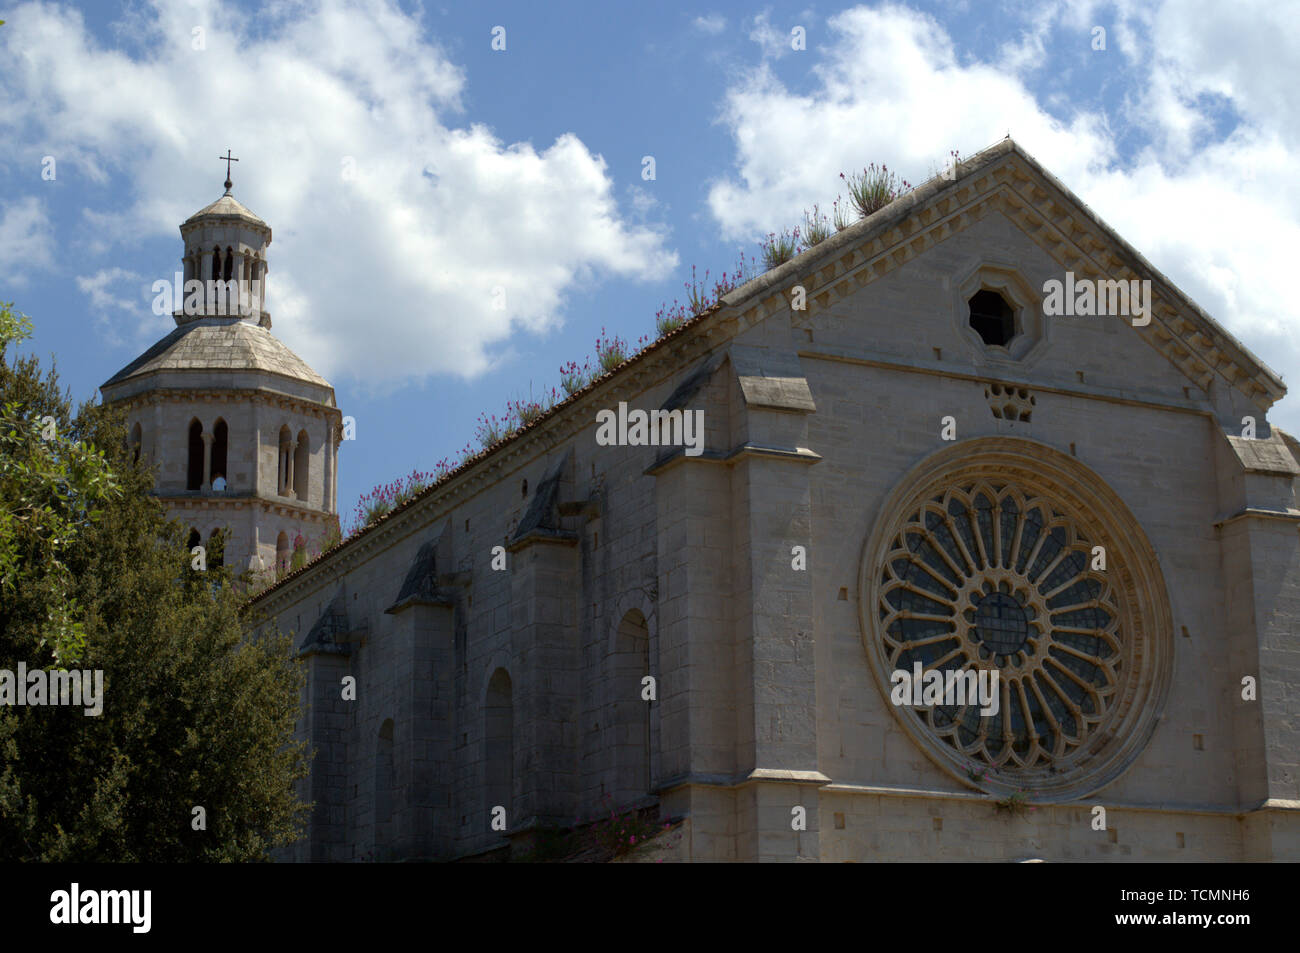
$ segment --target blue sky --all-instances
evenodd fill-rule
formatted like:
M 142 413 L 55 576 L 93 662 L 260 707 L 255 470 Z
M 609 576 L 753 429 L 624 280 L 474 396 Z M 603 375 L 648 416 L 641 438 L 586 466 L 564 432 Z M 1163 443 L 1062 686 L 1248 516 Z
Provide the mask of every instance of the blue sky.
M 0 9 L 0 297 L 36 319 L 33 351 L 56 357 L 64 381 L 81 399 L 175 325 L 150 311 L 151 283 L 177 270 L 180 221 L 221 195 L 226 148 L 237 156 L 234 194 L 274 228 L 267 298 L 276 334 L 334 384 L 341 410 L 357 419 L 357 439 L 341 449 L 339 505 L 346 524 L 359 494 L 416 468 L 426 470 L 473 441 L 476 417 L 558 384 L 560 364 L 589 356 L 602 327 L 632 342 L 654 332 L 654 312 L 681 295 L 691 264 L 715 274 L 758 252 L 760 237 L 798 223 L 803 209 L 836 199 L 839 172 L 882 161 L 917 185 L 937 171 L 952 148 L 968 156 L 1010 134 L 1159 268 L 1290 382 L 1300 364 L 1290 280 L 1300 239 L 1300 177 L 1294 173 L 1300 109 L 1293 87 L 1300 58 L 1300 11 L 1295 3 L 945 3 L 812 6 L 530 3 L 418 4 L 372 1 L 19 3 Z M 1275 407 L 1273 422 L 1300 432 L 1299 397 Z M 43 157 L 55 157 L 55 180 L 41 178 Z M 505 28 L 505 51 L 491 49 L 496 26 Z M 505 309 L 493 308 L 492 288 L 506 288 Z M 643 156 L 654 156 L 655 179 L 643 179 Z M 803 28 L 806 49 L 791 49 L 793 28 Z M 1096 27 L 1105 29 L 1105 50 L 1093 50 Z

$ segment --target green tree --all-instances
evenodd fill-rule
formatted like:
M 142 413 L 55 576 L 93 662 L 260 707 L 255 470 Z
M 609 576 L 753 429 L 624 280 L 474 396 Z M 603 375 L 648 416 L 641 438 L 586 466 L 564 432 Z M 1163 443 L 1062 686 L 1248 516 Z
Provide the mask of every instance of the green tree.
M 39 378 L 34 361 L 23 365 L 31 372 L 14 382 L 15 387 L 0 392 L 0 497 L 6 504 L 0 518 L 0 595 L 11 596 L 20 589 L 30 596 L 40 592 L 39 603 L 49 611 L 34 622 L 40 648 L 48 644 L 57 663 L 76 664 L 85 639 L 65 557 L 88 526 L 102 514 L 101 505 L 121 493 L 102 454 L 70 432 L 66 400 L 61 401 L 54 376 Z M 0 362 L 10 343 L 30 335 L 31 323 L 24 315 L 12 313 L 11 306 L 0 303 Z
M 11 357 L 7 352 L 31 330 L 29 321 L 0 306 L 0 670 L 68 667 L 103 671 L 103 711 L 96 717 L 75 706 L 0 706 L 0 859 L 54 861 L 241 861 L 262 859 L 300 836 L 307 808 L 293 792 L 308 768 L 305 744 L 293 741 L 302 676 L 283 635 L 244 636 L 237 588 L 226 567 L 193 572 L 181 525 L 168 520 L 150 492 L 153 478 L 127 448 L 122 412 L 89 401 L 74 414 L 70 396 L 60 391 L 54 369 L 43 374 L 35 357 Z M 195 807 L 204 808 L 206 830 L 194 830 Z

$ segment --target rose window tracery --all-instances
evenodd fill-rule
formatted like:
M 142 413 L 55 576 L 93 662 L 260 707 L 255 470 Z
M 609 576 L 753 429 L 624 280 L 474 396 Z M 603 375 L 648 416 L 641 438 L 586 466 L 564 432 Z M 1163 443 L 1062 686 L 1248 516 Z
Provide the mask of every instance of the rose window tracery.
M 997 715 L 981 716 L 978 703 L 934 706 L 920 713 L 930 729 L 970 759 L 995 766 L 1008 762 L 1021 766 L 1050 761 L 1083 744 L 1108 707 L 1119 675 L 1121 634 L 1111 585 L 1103 573 L 1090 571 L 1092 541 L 1049 502 L 1008 485 L 969 485 L 952 489 L 918 507 L 895 539 L 883 572 L 879 612 L 887 658 L 893 668 L 911 671 L 918 661 L 925 670 L 997 670 L 1000 696 Z
M 888 699 L 896 672 L 940 673 L 950 684 L 961 671 L 996 686 L 996 713 L 987 712 L 978 698 L 948 697 L 925 704 L 890 700 L 896 718 L 930 756 L 961 779 L 984 788 L 1078 794 L 1116 776 L 1136 755 L 1154 728 L 1168 683 L 1171 653 L 1167 596 L 1150 545 L 1116 496 L 1080 464 L 1026 440 L 986 437 L 963 453 L 952 447 L 925 463 L 888 498 L 864 553 L 861 585 L 864 640 L 881 693 Z M 1006 448 L 1024 447 L 1043 460 L 1033 461 Z

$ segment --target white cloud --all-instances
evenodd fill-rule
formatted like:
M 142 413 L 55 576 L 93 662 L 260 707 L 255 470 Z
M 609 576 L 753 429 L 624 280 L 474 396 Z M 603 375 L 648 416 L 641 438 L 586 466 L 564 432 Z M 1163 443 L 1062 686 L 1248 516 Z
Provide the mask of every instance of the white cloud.
M 1023 73 L 1042 68 L 1048 61 L 1045 43 L 1051 28 L 1061 16 L 1060 3 L 1039 3 L 1032 9 L 1030 25 L 1014 40 L 1007 41 L 999 52 L 1003 66 L 1012 72 Z
M 94 274 L 77 276 L 75 280 L 79 290 L 88 297 L 89 310 L 105 339 L 112 345 L 139 344 L 143 336 L 153 341 L 175 328 L 170 316 L 153 314 L 151 284 L 141 274 L 119 267 L 98 269 Z
M 708 203 L 728 238 L 751 238 L 796 220 L 815 200 L 829 207 L 840 173 L 880 161 L 916 182 L 954 147 L 967 154 L 1003 138 L 1010 126 L 1014 137 L 1056 173 L 1069 180 L 1111 153 L 1099 116 L 1082 113 L 1067 126 L 1044 112 L 1020 80 L 994 64 L 959 65 L 951 40 L 933 17 L 894 6 L 875 9 L 855 8 L 831 18 L 825 56 L 813 69 L 821 87 L 806 93 L 791 92 L 763 65 L 728 91 L 722 117 L 737 142 L 737 174 L 714 183 Z
M 1219 97 L 1231 104 L 1249 125 L 1277 131 L 1293 146 L 1300 145 L 1300 103 L 1295 94 L 1295 64 L 1300 61 L 1300 26 L 1293 7 L 1245 0 L 1228 8 L 1201 0 L 1170 0 L 1153 11 L 1150 47 L 1153 92 L 1149 102 L 1160 112 L 1161 123 L 1175 133 L 1174 144 L 1184 154 L 1213 130 L 1206 97 Z
M 41 141 L 65 168 L 101 182 L 120 175 L 128 185 L 87 215 L 101 222 L 112 215 L 117 255 L 150 234 L 175 237 L 179 223 L 219 195 L 224 169 L 215 159 L 229 145 L 241 160 L 234 168 L 235 195 L 273 227 L 267 300 L 277 335 L 324 374 L 386 387 L 434 373 L 480 374 L 499 347 L 518 331 L 544 332 L 558 324 L 567 297 L 601 274 L 652 280 L 677 265 L 658 228 L 628 222 L 619 209 L 605 162 L 572 134 L 562 133 L 548 147 L 503 142 L 483 125 L 450 122 L 459 111 L 465 78 L 416 22 L 385 0 L 328 0 L 267 8 L 256 21 L 221 15 L 216 4 L 156 0 L 132 21 L 138 59 L 90 38 L 78 12 L 34 2 L 8 12 L 0 40 L 5 58 L 19 64 L 0 78 L 0 159 L 15 142 Z M 191 48 L 195 27 L 204 29 L 205 50 Z M 344 157 L 355 161 L 356 178 L 344 180 Z M 495 287 L 505 288 L 505 309 L 494 308 Z
M 692 25 L 699 31 L 708 35 L 717 35 L 721 33 L 725 30 L 727 23 L 726 19 L 723 15 L 716 13 L 696 17 Z
M 119 268 L 101 269 L 92 275 L 77 276 L 76 280 L 79 290 L 89 297 L 91 307 L 96 311 L 106 313 L 112 310 L 130 310 L 135 302 L 129 293 L 124 296 L 119 288 L 117 292 L 110 290 L 110 286 L 123 281 L 136 282 L 142 279 L 139 274 Z
M 53 257 L 52 229 L 43 204 L 35 196 L 28 196 L 9 202 L 0 202 L 0 266 L 7 282 L 14 286 L 26 285 L 30 271 L 51 268 Z
M 967 155 L 1001 139 L 1007 132 L 1213 316 L 1292 382 L 1300 381 L 1300 351 L 1293 302 L 1294 249 L 1300 246 L 1300 184 L 1292 160 L 1300 144 L 1300 100 L 1290 88 L 1290 64 L 1300 60 L 1300 26 L 1260 3 L 1257 17 L 1203 0 L 1170 0 L 1146 15 L 1126 3 L 1099 19 L 1099 10 L 1060 8 L 1061 22 L 1076 30 L 1091 22 L 1110 23 L 1125 48 L 1108 63 L 1129 92 L 1127 113 L 1112 117 L 1086 103 L 1075 103 L 1062 120 L 1048 111 L 1048 94 L 1036 94 L 1006 63 L 1029 69 L 1039 41 L 1054 25 L 1035 20 L 1026 40 L 998 50 L 999 64 L 959 61 L 948 33 L 933 17 L 900 7 L 854 8 L 831 18 L 823 56 L 814 69 L 816 89 L 793 92 L 763 64 L 728 89 L 721 119 L 735 138 L 735 170 L 712 184 L 708 205 L 726 238 L 750 239 L 799 221 L 802 209 L 834 199 L 839 172 L 882 161 L 917 183 L 955 147 Z M 1300 432 L 1300 399 L 1290 398 L 1278 410 L 1279 423 Z M 1147 144 L 1121 163 L 1117 143 L 1121 135 Z M 1223 126 L 1223 115 L 1239 116 L 1240 124 Z
M 637 185 L 630 185 L 625 188 L 633 218 L 637 221 L 645 221 L 650 214 L 660 207 L 660 201 L 650 191 Z
M 770 21 L 768 12 L 764 11 L 753 18 L 750 29 L 749 39 L 760 47 L 764 59 L 777 59 L 793 51 L 790 28 L 784 29 L 773 26 Z

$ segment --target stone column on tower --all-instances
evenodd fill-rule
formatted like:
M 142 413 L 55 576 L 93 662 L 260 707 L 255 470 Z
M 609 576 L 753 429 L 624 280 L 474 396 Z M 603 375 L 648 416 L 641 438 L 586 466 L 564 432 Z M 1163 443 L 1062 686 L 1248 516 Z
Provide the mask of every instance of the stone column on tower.
M 295 474 L 294 465 L 297 447 L 298 443 L 296 438 L 291 438 L 286 449 L 286 481 L 284 491 L 284 495 L 293 495 L 295 483 Z
M 334 449 L 335 444 L 334 435 L 334 429 L 333 423 L 326 421 L 326 438 L 323 448 L 323 468 L 324 472 L 322 505 L 329 509 L 332 496 Z
M 205 492 L 209 489 L 210 483 L 211 454 L 213 438 L 213 434 L 205 431 L 201 436 L 204 446 L 203 467 L 200 482 L 200 491 Z

